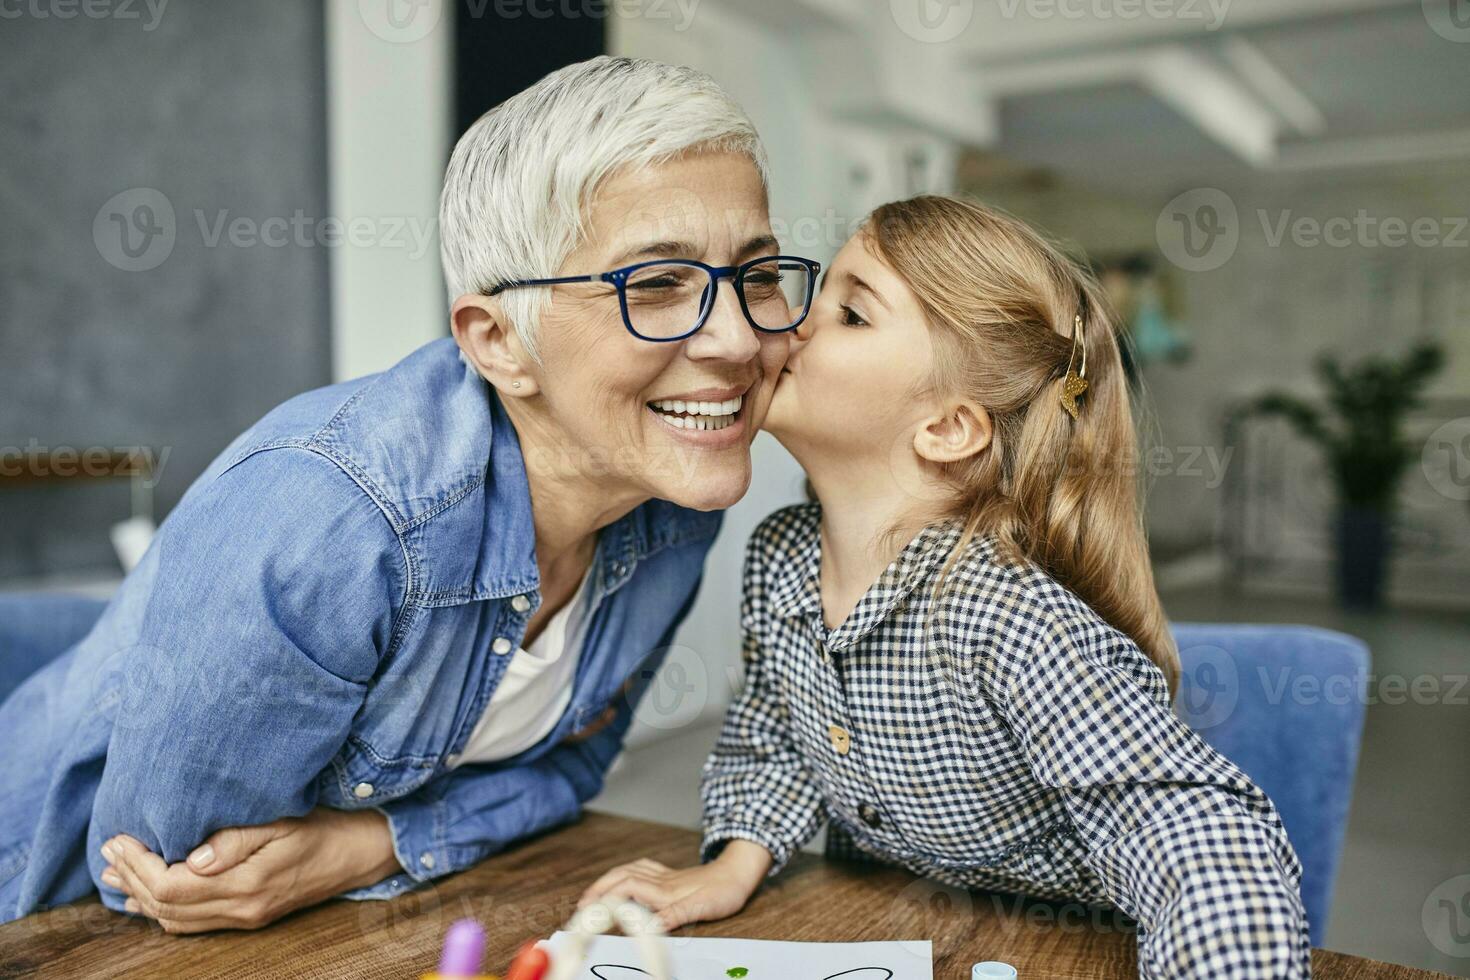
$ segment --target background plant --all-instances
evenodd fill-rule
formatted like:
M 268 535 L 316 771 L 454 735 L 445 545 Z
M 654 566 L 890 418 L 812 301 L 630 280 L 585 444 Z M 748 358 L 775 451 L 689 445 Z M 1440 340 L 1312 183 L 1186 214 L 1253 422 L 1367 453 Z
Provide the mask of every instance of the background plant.
M 1442 368 L 1446 356 L 1439 345 L 1426 342 L 1417 345 L 1401 357 L 1372 356 L 1345 367 L 1336 355 L 1325 353 L 1317 358 L 1314 367 L 1325 393 L 1325 404 L 1277 389 L 1266 393 L 1235 409 L 1227 423 L 1227 434 L 1234 445 L 1242 422 L 1252 416 L 1277 416 L 1286 419 L 1299 434 L 1321 448 L 1334 478 L 1342 505 L 1391 511 L 1403 473 L 1418 458 L 1420 446 L 1406 434 L 1406 418 L 1421 406 L 1428 381 Z

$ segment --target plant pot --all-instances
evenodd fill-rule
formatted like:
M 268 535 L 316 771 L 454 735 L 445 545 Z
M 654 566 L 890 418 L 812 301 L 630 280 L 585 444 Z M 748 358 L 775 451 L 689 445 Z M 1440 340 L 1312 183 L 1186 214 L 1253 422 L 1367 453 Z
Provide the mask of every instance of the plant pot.
M 1378 508 L 1359 505 L 1347 505 L 1339 509 L 1336 520 L 1336 542 L 1337 556 L 1336 579 L 1338 594 L 1343 605 L 1359 609 L 1371 609 L 1381 606 L 1391 543 L 1391 519 L 1389 514 Z

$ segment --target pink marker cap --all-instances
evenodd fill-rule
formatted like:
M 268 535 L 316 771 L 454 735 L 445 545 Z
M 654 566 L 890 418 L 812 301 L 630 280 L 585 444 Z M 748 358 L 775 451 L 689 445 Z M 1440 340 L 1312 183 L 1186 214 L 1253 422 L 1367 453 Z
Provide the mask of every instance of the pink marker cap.
M 474 919 L 467 918 L 453 922 L 447 933 L 438 969 L 439 976 L 446 978 L 475 977 L 479 975 L 485 947 L 485 934 L 481 925 Z

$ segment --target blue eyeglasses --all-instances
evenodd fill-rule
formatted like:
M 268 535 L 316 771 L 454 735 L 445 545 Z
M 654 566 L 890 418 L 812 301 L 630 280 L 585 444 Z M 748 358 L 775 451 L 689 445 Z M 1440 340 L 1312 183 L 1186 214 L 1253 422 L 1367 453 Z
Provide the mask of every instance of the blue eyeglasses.
M 515 281 L 499 284 L 485 294 L 493 296 L 507 289 L 534 286 L 549 286 L 585 282 L 607 282 L 615 286 L 626 329 L 638 338 L 655 342 L 681 341 L 703 328 L 713 308 L 720 279 L 731 278 L 744 316 L 754 329 L 772 334 L 795 330 L 808 315 L 821 266 L 818 262 L 794 256 L 764 256 L 736 266 L 715 267 L 693 260 L 674 259 L 643 262 L 599 274 Z

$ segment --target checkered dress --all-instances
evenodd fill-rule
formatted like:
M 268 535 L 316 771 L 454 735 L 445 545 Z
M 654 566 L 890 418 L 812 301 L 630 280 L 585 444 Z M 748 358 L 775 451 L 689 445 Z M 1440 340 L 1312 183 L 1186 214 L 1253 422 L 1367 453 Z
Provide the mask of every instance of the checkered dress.
M 931 598 L 938 574 L 961 535 L 955 524 L 926 528 L 910 542 L 837 629 L 824 627 L 819 596 L 819 505 L 781 509 L 756 528 L 747 551 L 742 608 L 745 683 L 703 772 L 704 861 L 734 837 L 754 841 L 773 854 L 772 875 L 827 821 L 831 845 L 953 885 L 1115 907 L 1139 922 L 1139 968 L 1142 977 L 1309 977 L 1309 938 L 1299 891 L 1300 866 L 1268 797 L 1172 714 L 1165 679 L 1130 638 L 1110 626 L 1081 600 L 1036 568 L 1005 565 L 987 536 L 977 537 L 951 569 L 942 598 Z

